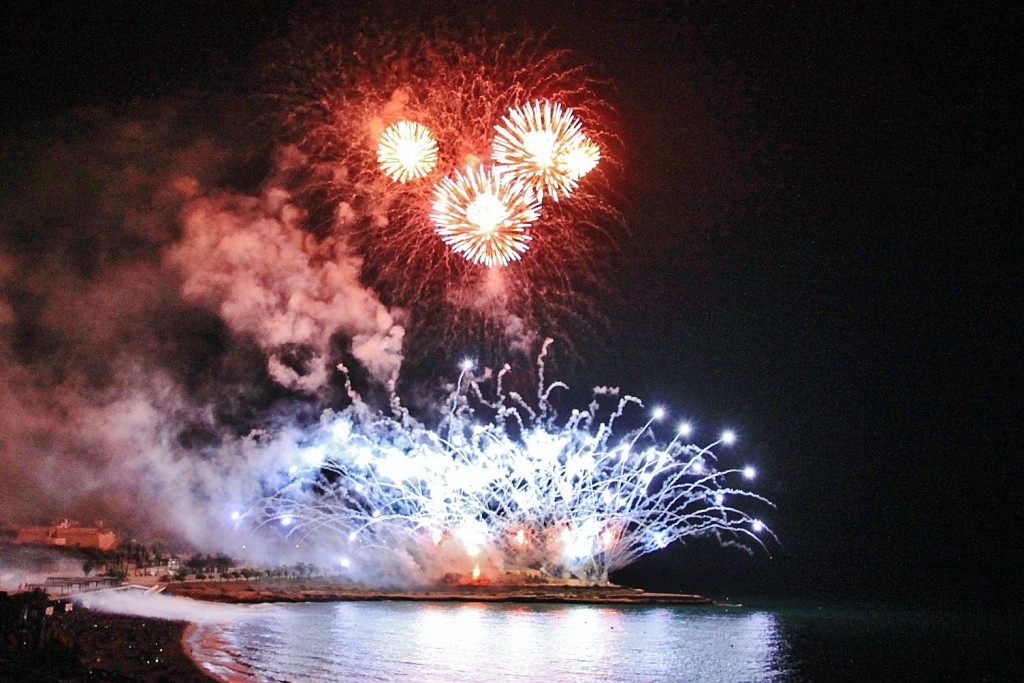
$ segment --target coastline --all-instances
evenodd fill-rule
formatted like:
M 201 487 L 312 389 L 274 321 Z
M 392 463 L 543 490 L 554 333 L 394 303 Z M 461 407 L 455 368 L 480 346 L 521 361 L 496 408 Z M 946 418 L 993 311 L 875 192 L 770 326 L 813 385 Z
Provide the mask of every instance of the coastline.
M 18 661 L 0 662 L 0 674 L 14 674 L 15 680 L 76 682 L 207 683 L 240 683 L 253 680 L 252 674 L 230 656 L 226 643 L 219 638 L 216 626 L 108 613 L 78 607 L 70 612 L 53 617 L 51 645 Z M 723 604 L 698 595 L 651 593 L 626 587 L 541 584 L 511 585 L 453 585 L 389 590 L 352 585 L 326 579 L 282 579 L 272 580 L 198 581 L 169 584 L 166 593 L 208 602 L 242 604 L 348 601 L 487 602 L 620 605 L 677 605 L 714 606 Z
M 184 629 L 179 642 L 184 653 L 196 670 L 200 672 L 206 681 L 214 681 L 218 683 L 248 683 L 256 678 L 251 671 L 233 657 L 227 648 L 228 644 L 219 635 L 218 627 L 208 624 L 189 623 Z
M 649 593 L 642 590 L 611 585 L 605 586 L 542 584 L 513 585 L 495 584 L 440 586 L 388 590 L 353 585 L 325 579 L 278 579 L 272 580 L 198 581 L 169 584 L 165 593 L 202 601 L 238 604 L 362 601 L 472 602 L 555 604 L 719 606 L 723 604 L 702 596 L 670 593 Z M 189 624 L 181 635 L 181 649 L 205 678 L 219 683 L 246 683 L 254 679 L 241 663 L 234 660 L 217 634 L 216 626 Z
M 342 583 L 325 579 L 279 579 L 275 580 L 246 580 L 201 582 L 197 581 L 169 584 L 165 593 L 204 601 L 240 604 L 287 602 L 360 601 L 506 602 L 527 603 L 643 605 L 683 605 L 724 606 L 724 604 L 699 595 L 667 593 L 649 593 L 639 589 L 611 585 L 601 586 L 551 584 L 476 584 L 407 588 L 390 590 Z

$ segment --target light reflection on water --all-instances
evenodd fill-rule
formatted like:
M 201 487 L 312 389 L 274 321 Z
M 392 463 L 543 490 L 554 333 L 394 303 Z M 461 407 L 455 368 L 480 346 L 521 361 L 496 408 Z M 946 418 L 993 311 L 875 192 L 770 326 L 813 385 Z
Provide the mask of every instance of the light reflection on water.
M 227 647 L 261 681 L 319 681 L 358 680 L 473 681 L 768 681 L 782 678 L 783 649 L 776 616 L 769 612 L 704 607 L 492 604 L 485 603 L 343 602 L 286 605 L 250 620 L 229 624 L 220 635 Z

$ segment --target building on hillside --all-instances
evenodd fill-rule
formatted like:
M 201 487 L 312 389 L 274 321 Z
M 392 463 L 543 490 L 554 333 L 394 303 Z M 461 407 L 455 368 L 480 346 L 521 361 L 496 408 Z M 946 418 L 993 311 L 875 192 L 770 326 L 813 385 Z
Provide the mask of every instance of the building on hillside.
M 111 550 L 118 544 L 114 532 L 99 525 L 94 527 L 86 527 L 63 519 L 60 523 L 50 526 L 34 526 L 17 528 L 17 534 L 13 542 L 17 544 L 27 544 L 31 543 L 58 546 L 88 548 L 96 548 L 102 550 Z

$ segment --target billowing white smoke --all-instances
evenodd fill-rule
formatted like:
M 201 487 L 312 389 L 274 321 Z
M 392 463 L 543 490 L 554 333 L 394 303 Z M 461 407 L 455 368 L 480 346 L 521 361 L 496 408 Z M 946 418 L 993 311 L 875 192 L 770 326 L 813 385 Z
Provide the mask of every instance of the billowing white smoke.
M 332 368 L 329 357 L 331 336 L 340 334 L 352 340 L 352 353 L 382 384 L 395 377 L 400 367 L 403 330 L 373 292 L 359 284 L 360 259 L 350 253 L 341 237 L 318 240 L 302 228 L 303 212 L 289 202 L 288 192 L 278 187 L 268 187 L 259 198 L 221 193 L 194 201 L 183 209 L 183 239 L 168 250 L 165 262 L 185 273 L 182 293 L 185 299 L 211 306 L 236 333 L 251 335 L 268 354 L 269 375 L 284 386 L 312 392 L 324 385 Z M 315 353 L 300 372 L 282 363 L 280 351 L 297 346 L 307 348 Z
M 353 358 L 366 368 L 370 380 L 385 383 L 397 374 L 402 360 L 402 312 L 390 310 L 359 280 L 361 261 L 347 249 L 344 234 L 314 238 L 280 178 L 300 160 L 289 150 L 279 151 L 277 162 L 258 190 L 243 192 L 229 179 L 230 159 L 250 153 L 197 135 L 174 104 L 124 120 L 104 112 L 86 113 L 65 136 L 43 141 L 19 156 L 0 154 L 0 170 L 8 181 L 0 191 L 0 525 L 42 522 L 66 516 L 88 523 L 100 519 L 145 541 L 156 535 L 184 537 L 204 552 L 239 552 L 245 540 L 232 535 L 231 507 L 258 497 L 304 436 L 293 424 L 321 409 L 336 363 Z
M 74 601 L 88 609 L 142 617 L 201 623 L 224 623 L 252 616 L 257 613 L 266 613 L 274 610 L 272 606 L 247 606 L 216 604 L 181 597 L 158 594 L 146 594 L 136 590 L 120 590 L 118 591 L 104 591 L 78 596 Z

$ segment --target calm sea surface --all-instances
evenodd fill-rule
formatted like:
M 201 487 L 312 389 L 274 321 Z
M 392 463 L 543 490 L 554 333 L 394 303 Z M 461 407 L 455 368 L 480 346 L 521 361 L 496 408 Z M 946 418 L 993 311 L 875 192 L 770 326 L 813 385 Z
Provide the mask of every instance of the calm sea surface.
M 256 681 L 431 681 L 483 683 L 493 681 L 980 681 L 1024 681 L 1024 659 L 1017 651 L 1024 645 L 1019 617 L 859 608 L 782 607 L 773 609 L 686 607 L 394 602 L 341 602 L 279 605 L 254 612 L 253 617 L 214 629 L 205 627 L 196 632 L 193 642 L 219 640 L 220 655 L 209 649 L 198 658 L 211 672 L 224 674 L 228 667 L 244 669 L 244 677 Z

